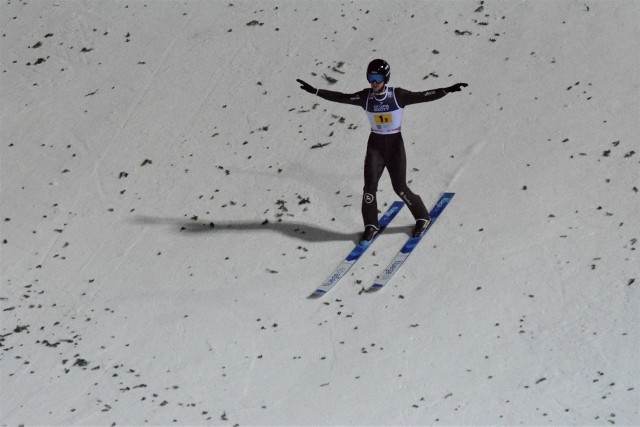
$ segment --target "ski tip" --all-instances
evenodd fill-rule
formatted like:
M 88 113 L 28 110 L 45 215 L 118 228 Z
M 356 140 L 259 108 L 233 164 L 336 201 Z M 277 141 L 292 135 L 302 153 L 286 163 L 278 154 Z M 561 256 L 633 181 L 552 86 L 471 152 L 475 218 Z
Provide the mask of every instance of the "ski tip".
M 374 293 L 381 289 L 384 286 L 380 284 L 375 284 L 370 287 L 370 288 L 366 290 L 366 293 Z
M 324 295 L 326 293 L 323 291 L 317 290 L 308 296 L 307 299 L 317 299 Z

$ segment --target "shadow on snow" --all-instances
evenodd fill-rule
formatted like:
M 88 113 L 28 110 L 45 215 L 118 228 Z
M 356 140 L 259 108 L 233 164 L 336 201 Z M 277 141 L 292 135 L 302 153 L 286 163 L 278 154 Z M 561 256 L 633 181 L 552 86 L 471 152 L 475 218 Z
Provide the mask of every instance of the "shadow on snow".
M 300 222 L 265 222 L 261 223 L 248 221 L 239 221 L 213 222 L 209 221 L 163 218 L 144 216 L 138 216 L 134 218 L 135 223 L 147 225 L 166 225 L 175 226 L 179 233 L 217 233 L 240 232 L 251 232 L 255 233 L 270 232 L 277 233 L 303 241 L 312 242 L 351 241 L 356 244 L 361 236 L 361 232 L 349 233 L 338 232 L 334 230 Z M 385 230 L 385 234 L 408 234 L 408 227 L 389 227 Z

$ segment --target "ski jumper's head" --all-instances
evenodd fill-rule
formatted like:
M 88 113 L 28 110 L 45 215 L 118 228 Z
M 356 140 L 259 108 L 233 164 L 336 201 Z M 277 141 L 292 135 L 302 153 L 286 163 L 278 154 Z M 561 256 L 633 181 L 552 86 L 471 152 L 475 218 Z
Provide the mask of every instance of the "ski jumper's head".
M 390 77 L 390 67 L 388 63 L 384 60 L 380 59 L 375 59 L 370 62 L 367 68 L 367 79 L 371 86 L 372 90 L 376 93 L 382 92 L 386 85 L 389 81 Z

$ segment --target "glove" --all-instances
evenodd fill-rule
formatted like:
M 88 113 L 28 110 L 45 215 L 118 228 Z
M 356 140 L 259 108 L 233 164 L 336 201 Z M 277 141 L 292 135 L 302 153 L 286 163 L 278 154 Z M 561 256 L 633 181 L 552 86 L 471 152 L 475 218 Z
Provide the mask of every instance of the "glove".
M 461 91 L 461 87 L 466 87 L 469 85 L 466 83 L 458 83 L 454 85 L 443 89 L 446 92 L 444 93 L 456 92 Z
M 312 94 L 317 94 L 317 89 L 300 79 L 297 79 L 295 80 L 301 84 L 300 88 Z

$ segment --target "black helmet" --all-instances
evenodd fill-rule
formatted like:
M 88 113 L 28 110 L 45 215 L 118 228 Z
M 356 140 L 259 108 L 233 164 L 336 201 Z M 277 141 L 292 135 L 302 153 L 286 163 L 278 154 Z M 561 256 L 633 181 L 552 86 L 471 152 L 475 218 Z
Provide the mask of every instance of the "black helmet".
M 370 62 L 367 68 L 367 78 L 369 81 L 369 74 L 376 74 L 384 76 L 384 84 L 388 83 L 390 76 L 390 67 L 388 63 L 384 60 L 380 59 L 375 59 Z

